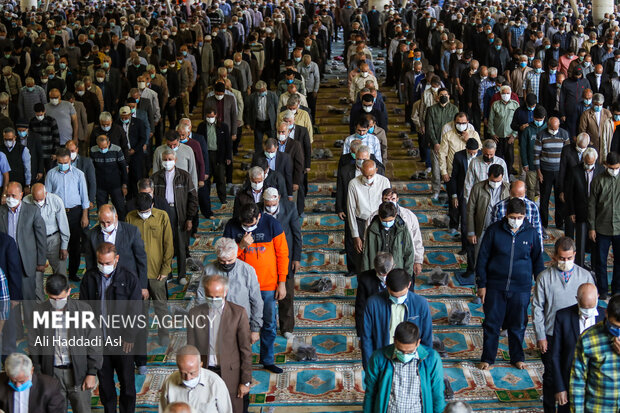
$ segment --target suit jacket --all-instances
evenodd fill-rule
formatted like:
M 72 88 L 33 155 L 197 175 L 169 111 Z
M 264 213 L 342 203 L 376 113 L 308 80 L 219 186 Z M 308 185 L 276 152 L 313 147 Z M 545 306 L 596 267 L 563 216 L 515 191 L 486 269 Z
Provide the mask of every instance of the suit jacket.
M 231 134 L 232 135 L 236 135 L 237 127 L 237 118 L 242 115 L 237 113 L 237 106 L 234 97 L 225 93 L 222 100 L 223 104 L 223 109 L 221 114 L 223 115 L 223 122 L 228 128 Z M 218 101 L 214 95 L 209 97 L 205 95 L 202 113 L 202 118 L 205 119 L 206 115 L 206 108 L 217 108 Z
M 233 160 L 232 143 L 228 127 L 224 124 L 216 125 L 217 145 L 217 152 L 216 161 L 219 163 L 225 163 L 226 160 Z M 196 134 L 200 134 L 206 142 L 207 137 L 206 122 L 201 122 L 198 126 Z M 212 173 L 211 169 L 216 165 L 209 165 L 206 171 L 210 176 Z M 208 160 L 208 157 L 204 160 Z
M 147 269 L 147 258 L 143 241 L 138 228 L 125 222 L 119 221 L 116 232 L 115 246 L 120 257 L 118 265 L 123 267 L 138 277 L 140 288 L 144 289 L 148 288 Z M 87 232 L 87 242 L 85 258 L 86 264 L 86 271 L 92 270 L 97 271 L 96 250 L 99 245 L 104 242 L 103 234 L 100 225 L 97 225 Z
M 570 143 L 572 144 L 566 145 L 562 148 L 560 162 L 560 169 L 558 177 L 558 192 L 561 193 L 563 192 L 564 185 L 567 179 L 568 170 L 569 170 L 581 162 L 579 159 L 579 155 L 576 149 L 576 143 Z
M 241 306 L 225 301 L 220 321 L 220 327 L 217 337 L 220 351 L 219 360 L 221 371 L 221 376 L 229 391 L 234 411 L 243 411 L 243 398 L 237 398 L 238 385 L 252 382 L 252 359 L 250 326 L 246 310 Z M 196 346 L 202 354 L 203 367 L 207 368 L 209 364 L 209 330 L 208 323 L 206 328 L 187 328 L 187 344 Z M 209 311 L 207 304 L 202 304 L 191 309 L 189 313 L 190 319 L 195 319 L 199 316 L 203 316 L 207 323 Z
M 554 344 L 552 347 L 551 359 L 552 363 L 552 375 L 555 387 L 554 393 L 568 391 L 570 374 L 573 362 L 576 344 L 580 336 L 579 329 L 579 309 L 577 304 L 559 310 L 556 315 L 553 338 Z M 596 324 L 605 318 L 605 308 L 597 307 L 599 313 L 596 317 Z
M 7 281 L 7 283 L 11 300 L 23 300 L 22 289 L 22 273 L 23 275 L 22 265 L 18 256 L 18 250 L 17 245 L 13 239 L 6 233 L 0 232 L 0 268 L 4 271 Z
M 276 171 L 280 173 L 284 178 L 286 183 L 287 195 L 292 196 L 293 192 L 293 174 L 291 157 L 286 153 L 280 152 L 279 149 L 276 153 L 275 165 Z M 263 152 L 258 152 L 254 154 L 252 161 L 252 166 L 257 165 L 259 159 L 267 159 Z
M 302 241 L 301 227 L 296 205 L 291 201 L 282 197 L 279 203 L 279 211 L 274 217 L 281 225 L 285 233 L 288 247 L 289 249 L 289 262 L 291 266 L 293 261 L 301 261 Z M 288 277 L 294 277 L 294 273 L 289 270 Z
M 583 161 L 568 170 L 564 186 L 564 193 L 567 216 L 576 215 L 576 222 L 587 222 L 588 215 L 587 211 L 588 207 L 588 203 L 583 200 L 587 199 L 588 190 L 583 166 Z M 605 167 L 598 163 L 596 163 L 593 175 L 593 179 L 598 175 L 605 172 Z
M 292 161 L 293 175 L 292 174 L 293 184 L 299 185 L 299 186 L 303 185 L 305 171 L 305 167 L 304 154 L 303 155 L 301 144 L 297 141 L 293 139 L 287 139 L 285 142 L 285 153 L 289 155 Z
M 364 312 L 368 298 L 384 290 L 386 286 L 382 286 L 381 282 L 377 276 L 375 270 L 371 269 L 360 273 L 357 277 L 357 281 L 358 285 L 356 294 L 355 307 L 355 322 L 357 334 L 358 337 L 362 337 L 363 333 L 363 328 Z
M 137 110 L 142 110 L 146 112 L 148 117 L 148 121 L 151 132 L 155 130 L 155 109 L 150 99 L 145 98 L 141 98 L 137 106 Z
M 96 199 L 96 192 L 97 190 L 95 169 L 92 160 L 88 157 L 79 155 L 73 163 L 76 168 L 83 172 L 86 180 L 88 192 L 88 197 L 90 202 L 95 203 Z
M 138 118 L 130 117 L 130 121 L 127 138 L 130 144 L 131 148 L 135 150 L 137 154 L 145 153 L 142 148 L 148 141 L 146 126 L 142 120 Z M 116 123 L 124 130 L 123 125 L 119 118 Z
M 595 113 L 593 109 L 589 109 L 584 112 L 579 119 L 578 132 L 586 132 L 590 136 L 591 144 L 597 151 L 599 154 L 601 153 L 600 142 L 603 126 L 608 119 L 613 117 L 609 110 L 602 108 L 600 116 L 600 124 L 597 123 Z
M 453 160 L 453 167 L 451 177 L 448 183 L 447 187 L 447 191 L 450 196 L 456 194 L 460 202 L 463 200 L 464 182 L 468 167 L 467 162 L 467 150 L 465 149 L 455 153 Z
M 306 169 L 311 168 L 311 156 L 312 148 L 308 130 L 306 127 L 295 124 L 293 129 L 294 133 L 294 139 L 301 144 L 304 156 L 304 164 Z
M 590 87 L 593 93 L 598 93 L 603 94 L 604 98 L 604 106 L 609 107 L 613 100 L 613 90 L 609 74 L 603 73 L 600 79 L 600 87 L 597 87 L 597 83 L 595 73 L 593 72 L 587 75 L 586 78 L 590 83 Z
M 41 140 L 40 135 L 34 132 L 29 131 L 27 138 L 26 146 L 30 152 L 31 158 L 31 165 L 32 183 L 36 183 L 35 178 L 38 173 L 45 174 L 45 169 L 43 159 L 43 153 Z M 19 136 L 18 139 L 19 142 Z
M 17 239 L 16 241 L 23 269 L 24 276 L 29 277 L 34 277 L 36 272 L 36 266 L 44 266 L 47 260 L 46 256 L 47 250 L 47 236 L 45 223 L 37 206 L 21 202 L 21 208 L 18 220 L 16 234 Z M 0 232 L 8 233 L 8 208 L 5 204 L 0 207 Z
M 254 199 L 251 186 L 249 179 L 246 179 L 241 190 L 237 194 L 234 201 L 233 214 L 233 218 L 237 217 L 242 206 L 249 203 L 254 203 Z M 281 196 L 281 199 L 287 199 L 288 195 L 286 188 L 285 180 L 279 172 L 271 170 L 270 169 L 268 175 L 263 184 L 263 191 L 267 188 L 271 187 L 276 188 Z
M 66 411 L 66 401 L 62 390 L 56 378 L 42 374 L 34 373 L 32 377 L 32 384 L 29 393 L 28 413 L 54 413 Z M 6 413 L 13 413 L 17 411 L 14 405 L 14 391 L 8 384 L 8 375 L 4 372 L 0 374 L 0 409 Z
M 244 122 L 249 125 L 254 129 L 256 125 L 258 110 L 259 92 L 254 92 L 248 97 L 247 102 L 248 102 L 245 106 L 245 118 Z M 278 97 L 273 91 L 267 91 L 266 102 L 266 114 L 271 126 L 272 130 L 274 129 L 278 114 Z

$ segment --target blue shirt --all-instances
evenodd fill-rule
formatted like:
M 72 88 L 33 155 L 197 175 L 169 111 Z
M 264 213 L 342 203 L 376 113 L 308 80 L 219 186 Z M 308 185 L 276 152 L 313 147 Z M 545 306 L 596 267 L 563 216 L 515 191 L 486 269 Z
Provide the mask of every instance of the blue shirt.
M 17 243 L 16 234 L 17 226 L 22 204 L 20 203 L 14 211 L 10 208 L 8 208 L 8 235 L 12 237 Z
M 80 205 L 84 209 L 89 209 L 89 204 L 88 191 L 84 173 L 71 165 L 67 172 L 61 172 L 56 168 L 51 169 L 46 176 L 45 183 L 46 190 L 59 196 L 62 200 L 66 208 L 70 209 Z
M 2 174 L 6 173 L 11 171 L 11 169 L 5 154 L 2 152 L 0 152 L 0 187 L 4 184 L 3 180 L 4 178 Z
M 274 170 L 275 172 L 276 168 L 276 156 L 275 156 L 271 158 L 269 158 L 267 157 L 268 164 L 270 169 Z

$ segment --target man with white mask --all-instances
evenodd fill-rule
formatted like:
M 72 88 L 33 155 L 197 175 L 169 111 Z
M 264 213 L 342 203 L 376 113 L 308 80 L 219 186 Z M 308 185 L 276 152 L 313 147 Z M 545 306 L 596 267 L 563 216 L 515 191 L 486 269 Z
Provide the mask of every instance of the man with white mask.
M 555 407 L 555 389 L 551 357 L 554 345 L 562 345 L 563 343 L 553 340 L 554 324 L 557 311 L 577 303 L 577 290 L 583 283 L 595 283 L 590 272 L 574 264 L 576 252 L 575 242 L 570 238 L 565 236 L 558 239 L 555 244 L 555 252 L 552 264 L 537 276 L 533 301 L 533 322 L 538 344 L 544 366 L 543 383 L 543 405 L 547 411 L 553 411 Z

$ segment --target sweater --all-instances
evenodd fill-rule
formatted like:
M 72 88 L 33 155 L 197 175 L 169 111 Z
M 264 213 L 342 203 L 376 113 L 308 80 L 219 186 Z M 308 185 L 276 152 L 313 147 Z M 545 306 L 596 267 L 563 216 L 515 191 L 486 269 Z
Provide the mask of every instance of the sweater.
M 90 156 L 93 162 L 95 168 L 97 188 L 105 189 L 109 190 L 116 189 L 123 185 L 126 185 L 128 180 L 126 160 L 120 147 L 116 145 L 112 144 L 107 152 L 104 154 L 98 146 L 91 147 Z
M 570 143 L 570 138 L 568 132 L 565 130 L 560 128 L 554 136 L 546 129 L 541 130 L 538 134 L 534 146 L 534 163 L 535 169 L 540 169 L 544 171 L 548 171 L 559 172 L 562 148 L 566 145 Z

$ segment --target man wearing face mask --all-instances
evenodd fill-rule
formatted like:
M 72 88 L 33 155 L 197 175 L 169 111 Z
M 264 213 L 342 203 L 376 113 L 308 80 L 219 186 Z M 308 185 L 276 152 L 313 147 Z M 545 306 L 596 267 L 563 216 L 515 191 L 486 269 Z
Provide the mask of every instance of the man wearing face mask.
M 100 135 L 97 139 L 97 145 L 92 147 L 90 152 L 94 167 L 97 180 L 97 192 L 96 199 L 98 207 L 111 201 L 119 212 L 120 219 L 124 221 L 126 213 L 124 197 L 127 195 L 128 188 L 127 162 L 119 146 L 110 143 L 109 138 L 105 135 Z
M 260 331 L 263 324 L 263 302 L 255 269 L 249 264 L 237 258 L 238 248 L 237 244 L 233 239 L 222 237 L 214 245 L 217 258 L 211 263 L 206 266 L 203 272 L 203 281 L 210 276 L 217 275 L 226 277 L 228 281 L 228 292 L 226 297 L 227 301 L 237 304 L 245 309 L 249 322 L 251 334 L 251 345 L 260 339 Z M 206 303 L 204 282 L 200 282 L 196 294 L 196 301 L 197 305 Z
M 286 191 L 289 201 L 293 199 L 294 184 L 293 175 L 293 167 L 291 159 L 288 153 L 279 151 L 276 139 L 270 138 L 265 141 L 263 147 L 264 151 L 255 153 L 252 161 L 252 165 L 257 165 L 259 160 L 266 159 L 270 169 L 279 172 L 285 178 L 286 184 Z
M 261 80 L 255 84 L 255 91 L 248 98 L 246 121 L 246 129 L 252 128 L 254 135 L 254 144 L 255 152 L 259 152 L 264 140 L 264 136 L 270 137 L 274 136 L 275 123 L 279 112 L 278 97 L 274 92 L 267 90 L 267 84 Z
M 543 404 L 547 412 L 555 412 L 555 391 L 552 362 L 553 347 L 564 344 L 554 339 L 554 324 L 557 311 L 576 304 L 576 298 L 579 286 L 586 283 L 595 283 L 590 272 L 574 264 L 575 256 L 575 244 L 573 240 L 565 236 L 558 239 L 555 244 L 554 263 L 537 276 L 532 304 L 533 324 L 537 339 L 538 347 L 541 352 L 544 366 L 543 383 Z
M 237 140 L 237 117 L 243 115 L 237 113 L 237 106 L 235 98 L 232 94 L 226 94 L 226 87 L 224 81 L 217 81 L 213 87 L 214 92 L 212 96 L 205 95 L 203 106 L 202 119 L 206 118 L 206 108 L 216 107 L 217 123 L 220 124 L 225 124 L 229 129 L 233 142 Z
M 570 375 L 568 400 L 571 411 L 603 411 L 617 402 L 619 388 L 616 381 L 606 379 L 609 374 L 615 374 L 620 367 L 620 356 L 618 352 L 618 343 L 620 339 L 620 296 L 615 296 L 610 299 L 607 309 L 606 319 L 594 325 L 585 331 L 577 341 L 575 349 L 575 356 Z
M 483 142 L 482 154 L 471 160 L 468 167 L 464 182 L 463 197 L 463 201 L 467 204 L 471 190 L 476 183 L 484 181 L 488 178 L 488 172 L 491 166 L 495 164 L 502 166 L 503 175 L 503 179 L 507 184 L 509 180 L 506 173 L 507 167 L 505 161 L 495 155 L 497 144 L 492 139 L 488 139 Z
M 383 129 L 387 129 L 388 123 L 387 113 L 381 111 L 379 105 L 375 105 L 375 99 L 371 93 L 364 93 L 364 89 L 360 92 L 362 95 L 360 101 L 353 104 L 350 115 L 349 128 L 351 134 L 354 134 L 359 121 L 365 118 L 369 114 L 373 115 L 377 120 L 378 125 Z
M 35 116 L 34 107 L 35 104 L 40 103 L 45 104 L 47 100 L 45 92 L 41 86 L 35 85 L 35 80 L 31 77 L 27 77 L 25 80 L 25 86 L 21 88 L 17 103 L 17 108 L 18 114 L 21 118 L 29 120 Z
M 418 412 L 427 411 L 440 412 L 445 411 L 444 386 L 443 368 L 440 356 L 433 348 L 424 341 L 424 329 L 410 321 L 405 321 L 397 325 L 393 332 L 393 344 L 383 346 L 375 351 L 369 361 L 365 379 L 364 411 L 379 411 Z
M 589 82 L 583 77 L 583 73 L 580 67 L 576 67 L 573 71 L 572 75 L 563 82 L 560 90 L 560 94 L 558 110 L 561 115 L 560 119 L 561 119 L 570 136 L 575 136 L 577 133 L 577 127 L 579 120 L 577 110 L 578 105 L 584 90 L 590 88 Z
M 32 176 L 32 166 L 31 157 L 29 149 L 17 140 L 15 129 L 11 128 L 4 128 L 3 135 L 4 145 L 0 146 L 0 151 L 5 154 L 10 168 L 9 177 L 11 181 L 19 182 L 24 188 L 25 193 L 29 195 Z
M 155 149 L 153 156 L 153 172 L 154 174 L 165 169 L 163 162 L 163 154 L 169 150 L 174 153 L 176 162 L 176 167 L 183 170 L 188 173 L 195 188 L 198 188 L 198 170 L 194 153 L 191 147 L 181 142 L 180 134 L 176 131 L 171 130 L 166 132 L 165 137 L 165 143 Z
M 5 361 L 4 373 L 0 374 L 0 409 L 7 412 L 19 409 L 26 411 L 38 411 L 48 413 L 66 411 L 66 401 L 61 387 L 55 378 L 41 373 L 35 373 L 32 362 L 28 356 L 22 353 L 11 353 Z
M 347 137 L 344 142 L 342 150 L 342 154 L 348 154 L 350 151 L 351 142 L 355 140 L 360 140 L 362 144 L 370 149 L 370 153 L 380 162 L 383 162 L 380 142 L 375 135 L 368 133 L 369 126 L 368 119 L 362 118 L 357 121 L 355 133 Z
M 142 280 L 132 271 L 120 264 L 117 249 L 113 243 L 105 241 L 98 244 L 96 248 L 95 257 L 91 260 L 96 264 L 91 267 L 87 266 L 87 271 L 80 284 L 79 296 L 81 301 L 89 301 L 97 319 L 104 315 L 110 318 L 114 316 L 137 317 L 141 308 L 141 286 Z M 103 332 L 103 344 L 108 340 L 120 340 L 120 347 L 104 347 L 103 365 L 97 372 L 99 384 L 99 394 L 105 413 L 112 413 L 117 411 L 117 398 L 119 405 L 119 411 L 125 413 L 133 413 L 135 409 L 136 397 L 134 367 L 134 354 L 139 353 L 133 348 L 139 328 L 115 328 L 102 326 Z M 117 396 L 117 386 L 115 382 L 115 372 L 120 385 L 120 397 Z M 124 252 L 128 249 L 120 249 Z
M 90 203 L 90 208 L 94 207 L 96 200 L 96 190 L 97 190 L 95 169 L 91 158 L 89 157 L 79 155 L 77 142 L 71 140 L 66 143 L 64 147 L 70 151 L 71 165 L 83 172 L 86 180 L 88 192 L 88 196 Z M 18 135 L 21 131 L 21 129 L 18 125 Z M 30 133 L 28 139 L 32 136 Z
M 102 135 L 107 136 L 111 145 L 115 145 L 121 148 L 124 156 L 127 157 L 129 153 L 128 141 L 124 133 L 122 126 L 118 123 L 114 123 L 112 115 L 110 112 L 102 112 L 99 116 L 99 124 L 94 127 L 90 136 L 90 147 L 97 146 L 97 138 Z
M 69 328 L 44 328 L 33 331 L 29 338 L 29 351 L 35 370 L 56 378 L 61 385 L 61 394 L 70 402 L 72 410 L 78 413 L 87 413 L 91 411 L 91 394 L 96 385 L 96 373 L 102 366 L 101 346 L 93 345 L 79 347 L 65 345 L 62 341 L 81 338 L 89 340 L 94 343 L 94 339 L 102 334 L 100 329 L 91 327 L 86 324 Z M 71 288 L 67 278 L 63 275 L 54 273 L 47 278 L 45 289 L 48 299 L 40 304 L 36 310 L 40 313 L 59 314 L 63 324 L 67 313 L 76 314 L 91 311 L 90 305 L 70 298 Z M 36 344 L 37 337 L 41 341 L 44 337 L 47 343 L 56 343 L 45 347 Z
M 291 194 L 298 199 L 296 199 L 297 208 L 299 215 L 302 215 L 304 211 L 305 202 L 304 184 L 305 166 L 305 160 L 301 143 L 289 137 L 288 122 L 281 122 L 277 128 L 278 152 L 282 152 L 289 155 L 292 163 L 292 179 L 293 185 Z
M 177 351 L 176 356 L 178 370 L 167 377 L 162 385 L 162 389 L 160 393 L 159 407 L 161 412 L 168 412 L 176 403 L 185 402 L 191 407 L 191 412 L 207 411 L 217 413 L 229 413 L 233 411 L 232 399 L 225 381 L 215 372 L 208 369 L 209 365 L 204 363 L 203 358 L 205 354 L 193 345 L 186 345 Z M 224 306 L 216 311 L 223 314 Z M 210 324 L 208 320 L 205 316 L 205 324 Z M 185 410 L 173 410 L 177 412 L 185 412 Z M 235 315 L 239 316 L 237 312 L 233 311 Z
M 35 116 L 29 120 L 29 131 L 36 133 L 40 136 L 44 165 L 47 171 L 48 171 L 54 167 L 52 160 L 54 158 L 56 149 L 59 145 L 60 136 L 59 138 L 58 126 L 54 118 L 46 114 L 45 106 L 41 103 L 35 103 L 34 108 Z
M 553 335 L 555 342 L 562 344 L 553 346 L 551 350 L 551 361 L 555 399 L 558 405 L 558 412 L 563 413 L 571 412 L 568 400 L 569 381 L 575 353 L 575 348 L 581 334 L 586 330 L 605 319 L 606 308 L 598 306 L 598 293 L 595 285 L 591 283 L 586 283 L 578 286 L 576 297 L 576 304 L 558 310 L 555 317 Z
M 287 244 L 289 249 L 289 270 L 286 283 L 286 297 L 279 301 L 278 308 L 279 312 L 280 332 L 286 339 L 293 338 L 293 334 L 295 318 L 293 304 L 295 284 L 295 273 L 299 271 L 301 266 L 302 237 L 299 217 L 296 206 L 292 202 L 281 198 L 276 188 L 267 188 L 263 193 L 263 213 L 273 216 L 281 225 L 286 235 Z
M 276 300 L 283 300 L 286 295 L 286 280 L 289 269 L 289 249 L 283 229 L 279 222 L 269 214 L 261 214 L 257 204 L 245 204 L 240 209 L 239 215 L 228 222 L 224 230 L 224 237 L 231 238 L 237 242 L 240 250 L 237 257 L 255 268 L 260 286 L 263 303 L 263 326 L 261 330 L 260 361 L 265 369 L 279 375 L 283 370 L 275 365 L 274 352 L 274 344 L 276 336 L 276 319 L 275 308 Z
M 147 259 L 147 272 L 149 296 L 153 301 L 155 312 L 160 321 L 167 312 L 166 304 L 168 296 L 167 297 L 166 279 L 172 271 L 172 261 L 174 254 L 173 232 L 168 215 L 165 211 L 155 208 L 152 196 L 147 193 L 138 193 L 136 197 L 136 209 L 128 213 L 126 222 L 138 228 L 144 245 Z M 159 344 L 166 347 L 169 343 L 168 330 L 160 326 L 158 330 Z
M 534 165 L 537 171 L 537 175 L 540 186 L 541 195 L 540 200 L 541 223 L 545 230 L 548 226 L 549 206 L 549 201 L 552 188 L 554 191 L 556 206 L 555 215 L 555 224 L 557 228 L 563 229 L 563 202 L 559 195 L 559 176 L 561 153 L 564 146 L 570 143 L 569 133 L 564 129 L 560 128 L 560 120 L 556 117 L 551 117 L 548 122 L 548 128 L 540 131 L 537 136 L 534 146 Z
M 500 330 L 503 325 L 507 327 L 510 358 L 510 363 L 520 370 L 525 368 L 523 348 L 523 342 L 527 320 L 527 310 L 530 300 L 533 275 L 540 273 L 544 268 L 543 255 L 539 234 L 525 218 L 526 207 L 524 202 L 517 198 L 513 198 L 508 202 L 506 218 L 492 224 L 486 230 L 481 242 L 476 264 L 476 276 L 477 294 L 481 299 L 485 316 L 483 324 L 483 351 L 478 368 L 488 370 L 495 361 L 498 347 Z
M 63 145 L 70 139 L 78 140 L 78 121 L 75 109 L 69 102 L 61 100 L 61 94 L 59 90 L 54 88 L 49 93 L 50 101 L 45 106 L 46 114 L 56 120 L 60 137 L 59 144 Z
M 395 329 L 403 321 L 413 322 L 420 330 L 421 342 L 428 347 L 432 344 L 432 321 L 428 303 L 425 298 L 411 291 L 412 277 L 406 270 L 395 268 L 388 273 L 386 279 L 386 289 L 372 296 L 368 299 L 364 313 L 364 326 L 361 339 L 362 359 L 363 365 L 366 371 L 371 356 L 374 351 L 393 343 Z
M 605 156 L 610 147 L 613 135 L 614 128 L 604 128 L 605 124 L 613 117 L 609 110 L 604 108 L 604 96 L 598 92 L 593 95 L 593 104 L 592 108 L 584 111 L 579 120 L 578 131 L 587 133 L 590 137 L 592 145 L 601 156 Z
M 192 228 L 192 221 L 198 210 L 198 202 L 196 188 L 189 173 L 177 166 L 177 152 L 167 147 L 161 154 L 162 169 L 152 175 L 154 190 L 153 195 L 165 198 L 170 208 L 170 220 L 173 230 L 175 253 L 177 258 L 178 280 L 183 285 L 187 283 L 186 274 L 186 250 L 189 240 L 189 233 Z M 178 142 L 178 138 L 174 142 Z
M 357 337 L 361 339 L 364 327 L 364 313 L 368 299 L 372 296 L 385 290 L 386 288 L 386 279 L 387 275 L 394 267 L 394 262 L 392 256 L 389 252 L 384 252 L 380 251 L 375 256 L 373 264 L 373 268 L 363 272 L 357 276 L 358 284 L 355 303 L 355 321 Z
M 620 196 L 620 181 L 618 177 L 620 170 L 620 156 L 614 152 L 609 152 L 605 164 L 607 173 L 603 173 L 593 178 L 590 187 L 590 195 L 588 201 L 588 216 L 589 238 L 596 243 L 597 251 L 597 260 L 595 268 L 597 285 L 601 299 L 606 299 L 608 295 L 607 262 L 610 246 L 615 246 L 620 252 L 620 229 L 616 223 L 616 213 L 615 206 Z M 612 296 L 620 291 L 620 258 L 614 254 L 614 267 L 611 288 Z
M 508 85 L 500 87 L 501 100 L 494 102 L 491 106 L 487 127 L 487 132 L 497 144 L 497 151 L 496 155 L 504 159 L 509 168 L 505 174 L 510 175 L 513 170 L 514 158 L 514 141 L 517 135 L 517 131 L 512 129 L 511 123 L 516 110 L 519 108 L 519 102 L 511 99 L 511 89 Z

